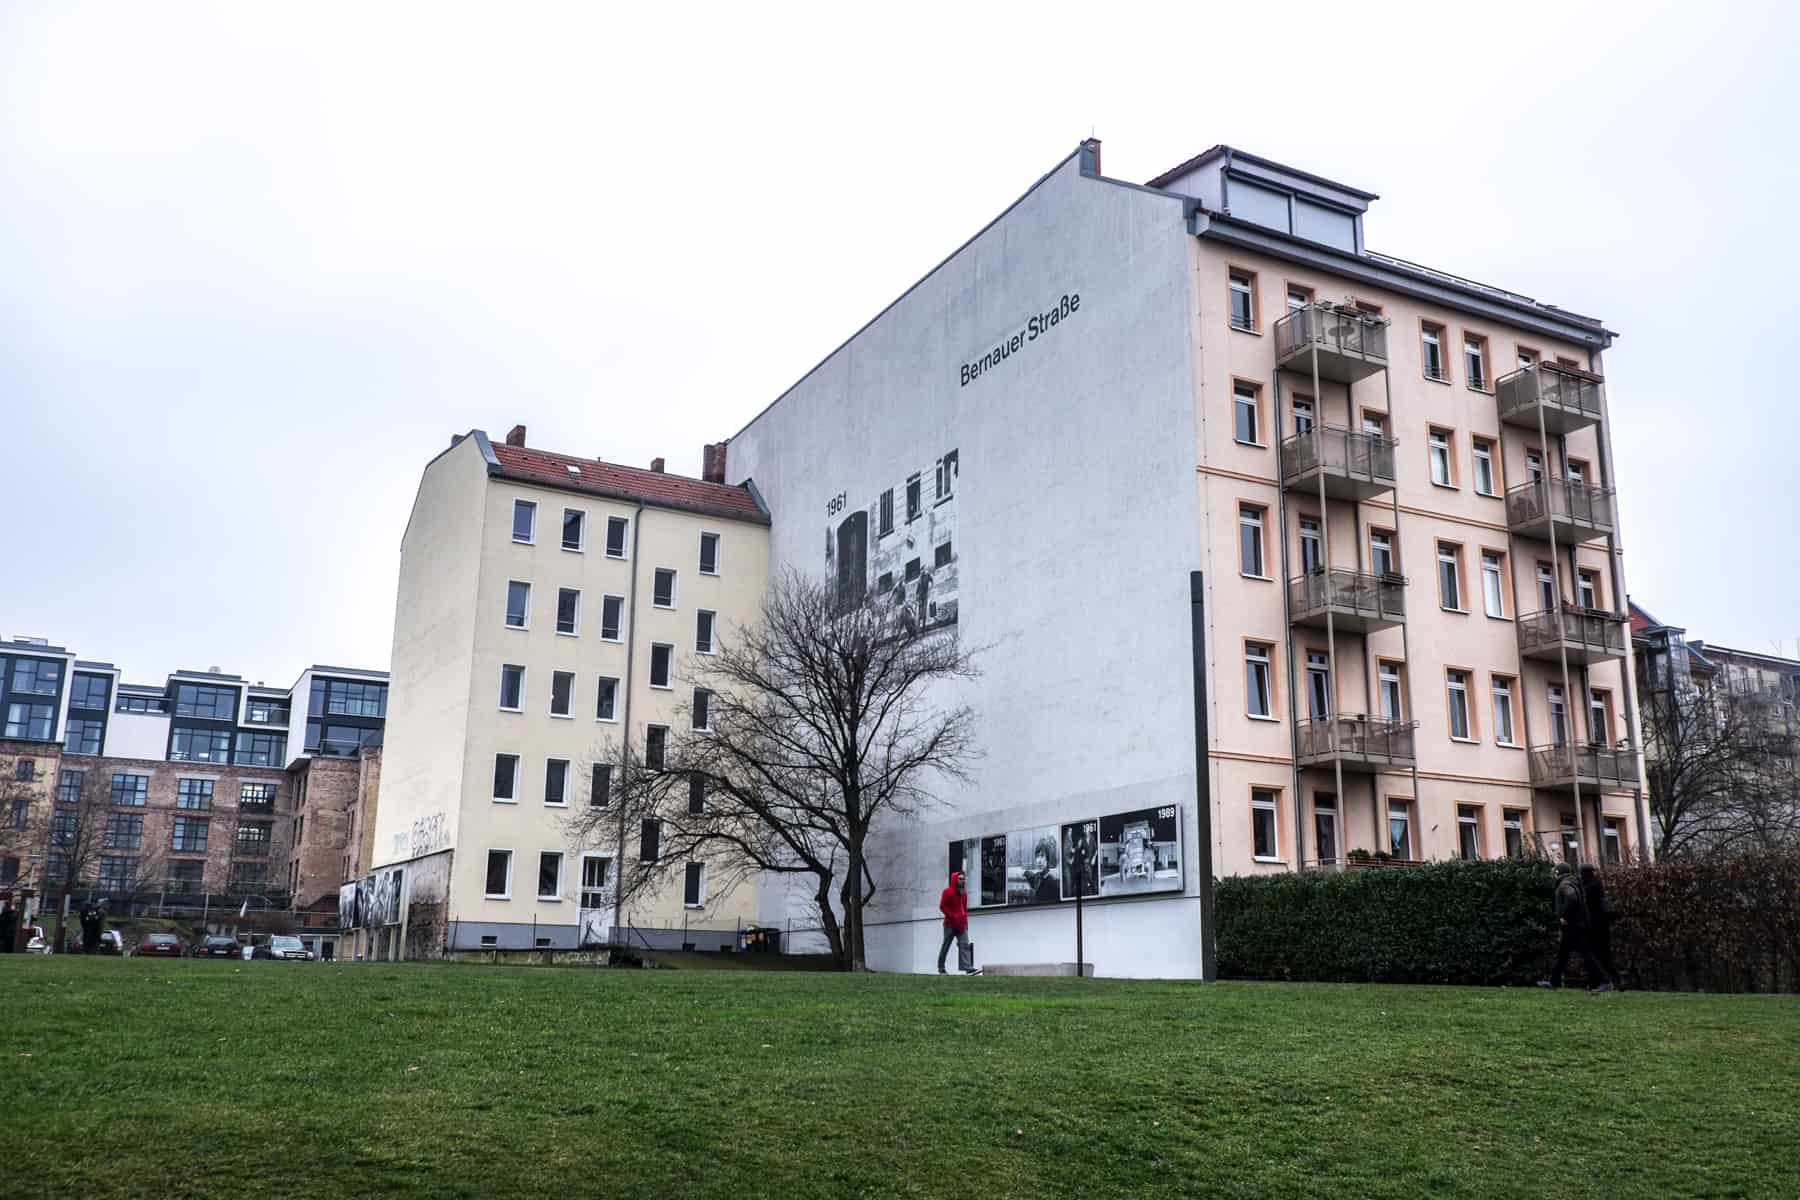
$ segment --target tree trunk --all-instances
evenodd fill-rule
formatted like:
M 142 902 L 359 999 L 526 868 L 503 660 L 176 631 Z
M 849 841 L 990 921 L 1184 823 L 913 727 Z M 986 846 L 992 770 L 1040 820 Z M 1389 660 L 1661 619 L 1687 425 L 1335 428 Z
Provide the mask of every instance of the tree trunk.
M 821 927 L 827 938 L 834 961 L 840 970 L 850 970 L 850 965 L 843 933 L 831 904 L 830 890 L 831 876 L 822 874 L 818 878 L 815 900 L 820 914 Z

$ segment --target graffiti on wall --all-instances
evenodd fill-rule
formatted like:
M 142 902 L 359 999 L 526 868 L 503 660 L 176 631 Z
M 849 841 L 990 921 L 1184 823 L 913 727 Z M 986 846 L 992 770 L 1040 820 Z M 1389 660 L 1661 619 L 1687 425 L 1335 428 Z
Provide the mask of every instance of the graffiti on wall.
M 415 819 L 411 831 L 411 856 L 418 857 L 449 847 L 450 839 L 446 814 L 440 812 Z
M 862 507 L 850 509 L 847 493 L 840 492 L 828 502 L 825 556 L 828 578 L 834 581 L 839 611 L 848 611 L 867 601 L 902 610 L 915 628 L 928 629 L 958 622 L 959 547 L 956 540 L 959 452 L 953 449 L 870 497 Z

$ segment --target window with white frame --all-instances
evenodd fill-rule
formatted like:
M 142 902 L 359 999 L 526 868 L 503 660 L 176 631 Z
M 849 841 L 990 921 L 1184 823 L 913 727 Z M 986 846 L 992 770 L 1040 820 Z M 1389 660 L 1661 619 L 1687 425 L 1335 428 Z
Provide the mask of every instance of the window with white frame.
M 1491 678 L 1491 687 L 1494 728 L 1496 741 L 1503 745 L 1516 745 L 1513 716 L 1513 684 L 1510 678 L 1496 675 Z
M 597 682 L 596 719 L 600 721 L 613 722 L 618 720 L 618 701 L 619 681 L 617 677 L 599 676 Z
M 1290 313 L 1303 309 L 1312 302 L 1312 293 L 1310 289 L 1291 285 L 1287 290 L 1287 308 Z
M 1383 662 L 1378 665 L 1378 688 L 1382 720 L 1396 722 L 1404 719 L 1404 712 L 1401 669 L 1398 663 Z
M 1253 853 L 1255 858 L 1263 860 L 1275 860 L 1279 858 L 1277 815 L 1277 794 L 1273 789 L 1253 788 L 1251 794 L 1251 802 L 1253 833 Z
M 657 608 L 671 608 L 675 607 L 676 585 L 676 570 L 667 568 L 657 568 L 654 574 L 652 603 Z
M 922 475 L 914 474 L 907 479 L 905 490 L 906 520 L 908 525 L 922 516 Z
M 1538 352 L 1520 346 L 1516 352 L 1519 369 L 1525 369 L 1536 365 L 1539 360 Z
M 1484 339 L 1474 335 L 1464 335 L 1464 347 L 1465 371 L 1468 387 L 1475 390 L 1485 390 L 1487 385 L 1486 360 L 1486 344 Z
M 1388 803 L 1388 820 L 1389 852 L 1394 858 L 1406 861 L 1413 860 L 1411 807 L 1410 802 L 1391 798 Z
M 935 503 L 942 503 L 952 497 L 959 470 L 959 451 L 952 451 L 937 460 L 935 468 Z
M 1234 426 L 1234 438 L 1239 444 L 1260 445 L 1259 428 L 1259 391 L 1253 384 L 1239 382 L 1234 385 L 1233 398 Z
M 609 807 L 612 767 L 610 763 L 594 763 L 592 765 L 589 807 L 603 809 Z
M 1608 864 L 1616 865 L 1622 863 L 1623 858 L 1622 849 L 1623 842 L 1622 823 L 1618 818 L 1603 818 L 1601 832 L 1603 861 Z
M 607 519 L 606 557 L 620 559 L 626 558 L 629 520 L 623 517 L 612 516 Z
M 1556 597 L 1557 589 L 1554 567 L 1550 564 L 1539 561 L 1536 570 L 1536 587 L 1539 611 L 1548 612 L 1557 607 Z
M 1387 424 L 1385 415 L 1380 412 L 1365 410 L 1362 415 L 1362 432 L 1372 437 L 1385 439 L 1387 435 Z
M 584 549 L 585 539 L 585 522 L 586 514 L 584 510 L 564 508 L 563 513 L 563 521 L 561 545 L 564 550 L 580 552 Z
M 1325 721 L 1331 715 L 1331 675 L 1329 659 L 1327 653 L 1308 650 L 1306 672 L 1308 708 L 1308 718 L 1314 721 Z
M 1460 547 L 1452 543 L 1438 542 L 1437 547 L 1441 607 L 1448 610 L 1463 611 L 1460 583 Z
M 1584 569 L 1578 572 L 1578 604 L 1585 609 L 1596 609 L 1600 607 L 1597 572 Z
M 1447 379 L 1443 354 L 1443 327 L 1432 324 L 1423 324 L 1422 329 L 1422 360 L 1423 372 L 1427 378 L 1440 381 Z
M 716 614 L 713 610 L 697 610 L 696 624 L 695 653 L 700 654 L 712 654 L 716 652 L 715 642 Z
M 580 594 L 579 590 L 570 588 L 559 588 L 558 593 L 556 632 L 563 635 L 577 635 L 579 630 L 579 618 Z
M 1480 858 L 1479 816 L 1477 807 L 1468 805 L 1459 805 L 1457 809 L 1459 856 L 1466 861 L 1473 861 Z
M 1525 458 L 1528 481 L 1533 483 L 1541 481 L 1544 477 L 1544 464 L 1542 452 L 1534 449 L 1526 449 Z
M 1580 460 L 1568 459 L 1565 463 L 1565 477 L 1572 483 L 1585 484 L 1586 465 Z
M 640 861 L 646 863 L 657 863 L 660 859 L 660 821 L 653 819 L 644 819 L 640 826 Z
M 1467 740 L 1472 736 L 1469 707 L 1468 686 L 1468 673 L 1461 670 L 1451 669 L 1446 672 L 1450 734 L 1454 739 Z
M 1339 859 L 1338 818 L 1337 797 L 1327 793 L 1315 793 L 1314 800 L 1315 840 L 1318 862 L 1322 865 L 1335 864 Z
M 1560 835 L 1563 860 L 1573 865 L 1581 862 L 1581 843 L 1579 826 L 1573 814 L 1566 813 L 1561 816 Z
M 617 642 L 622 640 L 622 627 L 624 600 L 622 596 L 602 595 L 602 622 L 600 635 L 602 640 Z
M 1566 701 L 1562 686 L 1553 684 L 1547 687 L 1547 704 L 1549 713 L 1552 744 L 1559 747 L 1566 745 L 1568 738 L 1568 722 Z
M 1434 428 L 1429 431 L 1428 436 L 1430 479 L 1434 485 L 1445 487 L 1453 487 L 1451 435 L 1448 431 Z
M 1315 410 L 1312 400 L 1304 397 L 1295 397 L 1291 403 L 1293 428 L 1293 433 L 1298 436 L 1303 436 L 1312 432 L 1315 424 Z
M 1249 505 L 1240 505 L 1239 514 L 1240 556 L 1240 570 L 1246 575 L 1264 578 L 1264 529 L 1265 509 Z
M 1242 330 L 1255 330 L 1255 280 L 1251 273 L 1231 270 L 1228 277 L 1228 286 L 1231 328 Z
M 1524 856 L 1524 811 L 1516 809 L 1506 809 L 1503 815 L 1503 831 L 1507 856 L 1511 858 L 1519 858 Z
M 698 569 L 700 574 L 712 576 L 719 574 L 719 559 L 720 535 L 712 532 L 702 532 L 699 536 L 699 558 Z
M 684 907 L 699 908 L 704 906 L 705 892 L 705 864 L 701 862 L 691 862 L 686 864 L 684 886 Z
M 493 798 L 498 801 L 516 801 L 519 757 L 513 754 L 496 754 L 494 769 Z
M 1607 693 L 1599 690 L 1590 690 L 1588 707 L 1589 713 L 1588 734 L 1590 744 L 1600 747 L 1610 746 L 1611 742 L 1609 708 Z
M 1299 516 L 1298 521 L 1301 566 L 1302 574 L 1312 574 L 1323 569 L 1323 557 L 1321 523 L 1317 517 Z
M 522 665 L 504 664 L 501 670 L 499 705 L 501 709 L 509 711 L 522 711 L 524 698 L 524 681 L 526 668 Z
M 513 516 L 512 541 L 529 544 L 534 543 L 536 506 L 535 502 L 524 500 L 515 500 Z
M 544 803 L 549 806 L 566 807 L 568 802 L 568 785 L 570 770 L 569 760 L 552 758 L 546 760 Z
M 1270 668 L 1272 645 L 1248 641 L 1245 645 L 1245 670 L 1247 697 L 1247 711 L 1250 716 L 1267 718 L 1272 716 L 1271 676 Z
M 704 815 L 706 811 L 706 800 L 705 777 L 696 774 L 690 776 L 688 781 L 689 789 L 687 810 L 689 815 Z
M 602 909 L 608 906 L 607 890 L 609 886 L 610 866 L 610 857 L 595 855 L 583 855 L 580 898 L 580 907 L 584 909 Z
M 659 771 L 665 769 L 668 732 L 668 727 L 661 725 L 648 725 L 646 729 L 645 750 L 645 763 L 648 770 Z
M 485 897 L 489 899 L 510 899 L 511 850 L 488 849 L 485 878 Z
M 1494 466 L 1494 447 L 1492 442 L 1483 438 L 1477 438 L 1472 440 L 1472 452 L 1474 471 L 1474 485 L 1476 492 L 1482 495 L 1492 497 L 1498 496 Z
M 1483 550 L 1481 556 L 1484 605 L 1487 616 L 1500 618 L 1505 616 L 1503 559 L 1500 553 Z
M 710 731 L 710 709 L 712 693 L 709 689 L 697 688 L 693 692 L 690 710 L 691 728 L 695 731 L 703 732 Z
M 528 629 L 530 591 L 532 586 L 526 581 L 508 581 L 505 623 L 508 628 Z
M 650 655 L 650 687 L 664 689 L 672 687 L 672 668 L 674 645 L 665 643 L 652 643 Z
M 562 852 L 540 852 L 537 892 L 538 900 L 561 900 Z
M 1390 531 L 1372 528 L 1369 535 L 1370 547 L 1370 559 L 1373 572 L 1378 575 L 1395 574 L 1397 569 L 1393 546 L 1393 536 Z

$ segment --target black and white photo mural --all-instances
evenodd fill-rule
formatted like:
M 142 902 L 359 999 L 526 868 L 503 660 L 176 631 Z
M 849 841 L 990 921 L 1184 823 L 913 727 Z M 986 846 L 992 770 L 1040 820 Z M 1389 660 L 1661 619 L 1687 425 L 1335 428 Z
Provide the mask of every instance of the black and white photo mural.
M 949 871 L 966 873 L 969 908 L 1043 906 L 1076 899 L 1078 878 L 1084 900 L 1182 891 L 1184 881 L 1180 852 L 1180 808 L 1165 806 L 949 842 Z
M 844 612 L 866 601 L 904 610 L 916 628 L 925 629 L 953 624 L 958 620 L 958 563 L 955 533 L 959 469 L 959 452 L 953 449 L 871 497 L 861 508 L 848 509 L 846 494 L 841 492 L 827 504 L 826 563 L 828 577 L 835 582 L 839 610 Z

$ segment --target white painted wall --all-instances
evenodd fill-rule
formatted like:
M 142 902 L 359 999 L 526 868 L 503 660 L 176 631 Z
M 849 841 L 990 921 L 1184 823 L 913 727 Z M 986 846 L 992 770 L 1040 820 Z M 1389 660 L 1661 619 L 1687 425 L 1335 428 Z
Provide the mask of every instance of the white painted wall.
M 1089 958 L 1104 975 L 1191 976 L 1200 973 L 1189 573 L 1198 563 L 1189 256 L 1181 200 L 1080 176 L 1074 157 L 799 383 L 729 444 L 729 479 L 753 479 L 773 510 L 772 563 L 823 573 L 830 500 L 842 491 L 851 510 L 949 450 L 958 450 L 957 585 L 961 637 L 992 648 L 983 658 L 984 675 L 962 692 L 977 711 L 985 754 L 969 787 L 945 791 L 942 808 L 916 824 L 889 826 L 871 852 L 884 891 L 870 920 L 870 954 L 879 969 L 931 970 L 939 940 L 938 900 L 951 840 L 1173 802 L 1183 809 L 1186 896 L 1089 905 Z M 985 962 L 1073 960 L 1073 904 L 1051 909 L 975 913 L 971 925 Z M 964 387 L 958 371 L 1067 295 L 1081 297 L 1076 313 Z M 765 907 L 764 920 L 783 925 L 790 913 Z M 804 905 L 791 912 L 796 926 L 813 922 Z
M 106 757 L 128 758 L 161 761 L 167 758 L 170 718 L 166 715 L 123 713 L 115 711 L 109 715 L 103 750 Z

